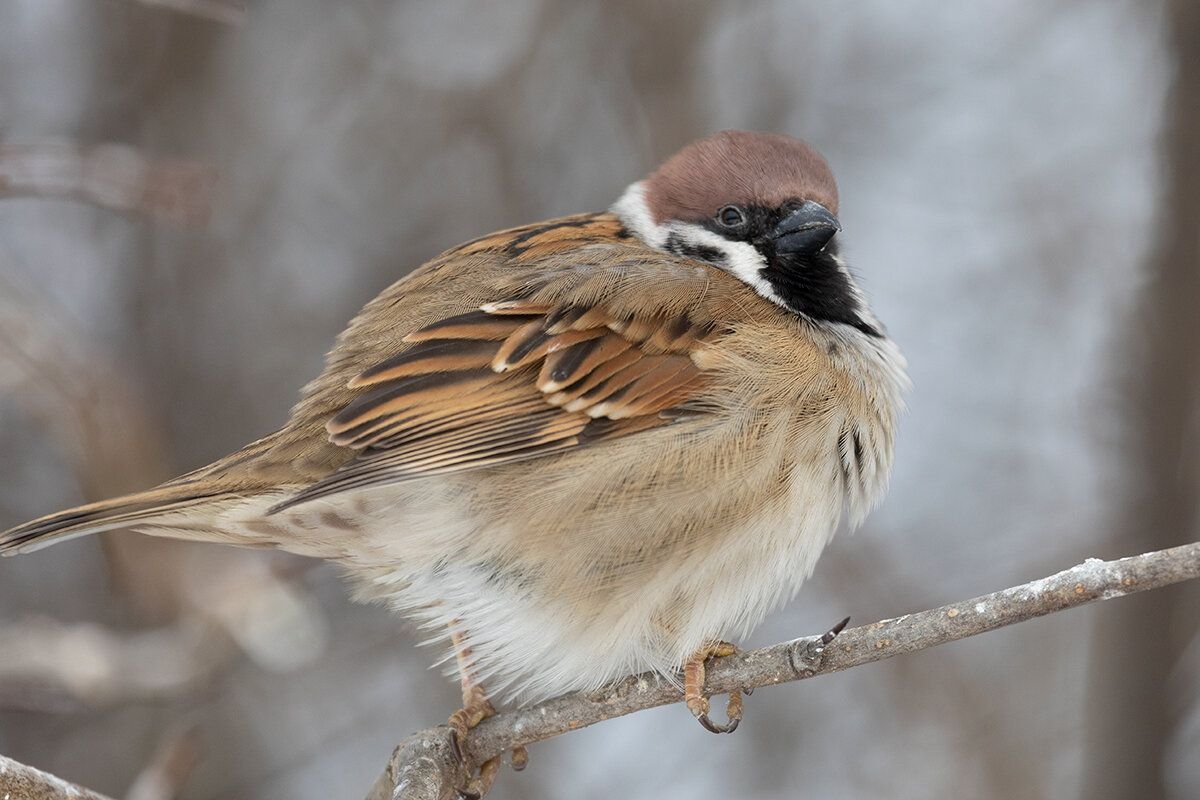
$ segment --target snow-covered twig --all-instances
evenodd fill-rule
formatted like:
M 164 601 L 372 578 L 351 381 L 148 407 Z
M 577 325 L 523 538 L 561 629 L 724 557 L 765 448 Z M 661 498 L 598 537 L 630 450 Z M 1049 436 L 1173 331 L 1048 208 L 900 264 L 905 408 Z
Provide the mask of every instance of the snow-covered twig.
M 1094 559 L 1054 575 L 977 598 L 845 630 L 828 644 L 818 635 L 713 660 L 707 670 L 706 691 L 713 694 L 804 679 L 935 646 L 1088 603 L 1157 588 L 1200 577 L 1200 542 L 1113 561 Z M 386 770 L 371 789 L 367 800 L 454 800 L 467 779 L 467 764 L 478 764 L 505 751 L 612 718 L 683 700 L 678 687 L 653 675 L 633 675 L 593 693 L 575 693 L 489 718 L 472 731 L 463 749 L 465 763 L 457 757 L 450 729 L 442 725 L 415 733 L 396 748 Z M 23 798 L 102 800 L 106 798 L 0 756 L 0 792 Z
M 844 630 L 826 647 L 818 635 L 713 660 L 707 668 L 706 691 L 712 695 L 805 679 L 928 648 L 1081 605 L 1200 578 L 1200 542 L 1113 561 L 1092 560 L 1042 579 L 969 600 Z M 463 750 L 467 763 L 479 764 L 507 750 L 641 710 L 682 701 L 680 688 L 653 675 L 630 676 L 597 692 L 568 694 L 530 707 L 504 712 L 484 721 L 472 731 Z M 395 750 L 387 769 L 373 787 L 367 800 L 452 800 L 467 778 L 465 766 L 454 757 L 450 730 L 443 726 L 414 733 Z

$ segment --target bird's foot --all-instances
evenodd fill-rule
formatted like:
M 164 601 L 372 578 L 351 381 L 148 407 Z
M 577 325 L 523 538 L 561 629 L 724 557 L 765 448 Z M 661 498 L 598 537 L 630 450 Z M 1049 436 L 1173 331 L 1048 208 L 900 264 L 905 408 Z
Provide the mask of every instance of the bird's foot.
M 451 741 L 456 757 L 462 762 L 466 762 L 465 741 L 469 731 L 481 722 L 496 713 L 494 708 L 480 687 L 476 686 L 469 690 L 475 695 L 448 719 L 448 725 L 455 731 Z M 480 800 L 491 788 L 496 778 L 501 762 L 500 756 L 496 756 L 483 763 L 479 768 L 478 773 L 471 778 L 466 786 L 459 790 L 460 795 L 467 800 Z M 521 771 L 527 766 L 529 758 L 527 749 L 523 746 L 517 746 L 510 753 L 510 763 L 513 771 Z
M 686 662 L 684 668 L 684 696 L 687 707 L 705 729 L 713 733 L 731 733 L 736 730 L 743 717 L 742 691 L 736 690 L 729 693 L 726 711 L 727 721 L 723 724 L 714 723 L 709 717 L 710 698 L 703 693 L 706 672 L 704 670 L 707 659 L 732 655 L 738 652 L 738 648 L 731 643 L 720 641 L 705 645 Z
M 471 652 L 461 634 L 453 631 L 452 636 L 460 669 L 463 703 L 463 707 L 450 716 L 447 724 L 455 731 L 451 741 L 456 757 L 470 770 L 471 765 L 466 763 L 465 746 L 469 731 L 496 712 L 483 687 L 476 679 L 471 668 Z M 491 788 L 496 778 L 500 764 L 500 756 L 496 756 L 483 763 L 467 785 L 459 790 L 460 795 L 468 800 L 480 800 Z M 528 752 L 524 746 L 516 746 L 511 752 L 510 763 L 515 772 L 523 770 L 528 765 Z
M 481 686 L 476 684 L 468 687 L 464 686 L 464 706 L 449 716 L 448 725 L 455 733 L 451 741 L 458 759 L 465 763 L 465 743 L 469 731 L 481 722 L 497 712 Z M 477 774 L 471 777 L 467 785 L 459 790 L 461 796 L 470 800 L 479 800 L 489 791 L 495 780 L 500 764 L 500 758 L 496 756 L 481 764 Z

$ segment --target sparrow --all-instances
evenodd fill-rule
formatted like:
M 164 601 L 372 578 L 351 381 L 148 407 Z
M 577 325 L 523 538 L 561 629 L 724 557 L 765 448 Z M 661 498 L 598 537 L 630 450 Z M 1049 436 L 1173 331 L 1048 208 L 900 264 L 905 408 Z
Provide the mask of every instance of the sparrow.
M 465 705 L 450 721 L 461 733 L 492 712 L 489 696 L 529 702 L 575 690 L 591 690 L 629 673 L 652 671 L 684 684 L 689 709 L 712 731 L 732 729 L 740 718 L 741 697 L 730 697 L 729 723 L 713 723 L 702 689 L 704 659 L 724 652 L 799 589 L 845 516 L 856 527 L 884 494 L 892 462 L 894 430 L 908 384 L 903 356 L 872 313 L 839 251 L 838 192 L 827 161 L 804 141 L 777 134 L 725 131 L 688 145 L 647 177 L 630 185 L 607 212 L 574 215 L 494 233 L 450 249 L 388 287 L 352 320 L 281 429 L 208 466 L 146 491 L 45 516 L 0 534 L 0 551 L 8 555 L 97 531 L 131 529 L 158 536 L 280 549 L 337 562 L 350 576 L 360 599 L 381 601 L 428 630 L 459 668 Z

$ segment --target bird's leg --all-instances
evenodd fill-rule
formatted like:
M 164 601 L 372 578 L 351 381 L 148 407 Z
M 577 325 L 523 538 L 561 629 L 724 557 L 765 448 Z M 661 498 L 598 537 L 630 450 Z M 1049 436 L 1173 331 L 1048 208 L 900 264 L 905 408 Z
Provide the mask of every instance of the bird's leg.
M 495 714 L 495 710 L 487 696 L 483 686 L 476 681 L 473 671 L 470 648 L 463 633 L 452 627 L 451 641 L 454 648 L 460 677 L 463 707 L 453 713 L 447 723 L 455 732 L 454 744 L 460 759 L 463 758 L 465 740 L 469 731 L 483 720 Z M 480 766 L 478 774 L 472 778 L 461 793 L 464 797 L 482 798 L 491 788 L 499 768 L 499 757 L 494 757 Z
M 686 705 L 691 712 L 706 729 L 714 733 L 732 733 L 739 725 L 743 715 L 742 692 L 735 690 L 729 693 L 726 711 L 727 723 L 717 724 L 711 721 L 708 715 L 710 708 L 710 699 L 703 692 L 705 680 L 705 662 L 711 658 L 732 655 L 738 652 L 738 648 L 729 642 L 718 641 L 706 645 L 694 654 L 684 665 L 684 694 Z
M 462 691 L 463 707 L 450 716 L 448 724 L 455 732 L 454 744 L 461 759 L 464 751 L 463 745 L 469 731 L 485 719 L 496 713 L 482 685 L 477 679 L 473 671 L 471 650 L 463 633 L 452 627 L 451 640 L 455 650 Z M 491 789 L 500 765 L 500 757 L 496 756 L 481 765 L 478 773 L 461 792 L 466 797 L 481 798 Z M 527 765 L 528 755 L 525 747 L 517 747 L 512 751 L 511 762 L 514 769 L 519 771 Z

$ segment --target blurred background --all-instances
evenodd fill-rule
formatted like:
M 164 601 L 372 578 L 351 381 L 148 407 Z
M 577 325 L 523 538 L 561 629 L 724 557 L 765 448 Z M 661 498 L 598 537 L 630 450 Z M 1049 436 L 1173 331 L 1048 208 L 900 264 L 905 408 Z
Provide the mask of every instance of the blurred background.
M 837 538 L 801 595 L 743 644 L 754 646 L 819 632 L 847 613 L 860 623 L 971 597 L 1048 574 L 1091 557 L 1116 557 L 1196 540 L 1200 398 L 1200 8 L 1193 0 L 985 0 L 981 2 L 638 2 L 295 0 L 0 0 L 0 528 L 77 503 L 147 486 L 212 460 L 277 427 L 337 333 L 365 300 L 444 248 L 500 227 L 609 205 L 623 188 L 687 141 L 725 127 L 784 131 L 816 143 L 839 175 L 846 250 L 878 312 L 909 358 L 914 382 L 889 499 L 860 532 Z M 80 540 L 0 564 L 0 752 L 119 798 L 360 798 L 403 736 L 445 719 L 459 698 L 404 626 L 381 609 L 351 604 L 335 569 L 286 556 L 158 541 L 125 534 Z M 529 770 L 502 773 L 494 797 L 1200 798 L 1200 593 L 1186 585 L 1048 617 L 964 642 L 754 694 L 737 735 L 711 737 L 678 705 L 606 723 L 532 747 Z

